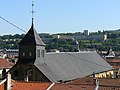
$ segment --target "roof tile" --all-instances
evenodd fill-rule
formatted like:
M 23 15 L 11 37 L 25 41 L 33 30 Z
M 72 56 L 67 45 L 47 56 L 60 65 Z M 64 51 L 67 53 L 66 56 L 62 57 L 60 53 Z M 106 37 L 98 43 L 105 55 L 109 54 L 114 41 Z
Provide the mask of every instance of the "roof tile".
M 12 68 L 10 67 L 14 66 L 14 64 L 10 62 L 5 59 L 0 58 L 0 68 Z
M 51 83 L 47 83 L 37 82 L 22 82 L 18 81 L 14 83 L 12 90 L 45 90 L 49 87 Z

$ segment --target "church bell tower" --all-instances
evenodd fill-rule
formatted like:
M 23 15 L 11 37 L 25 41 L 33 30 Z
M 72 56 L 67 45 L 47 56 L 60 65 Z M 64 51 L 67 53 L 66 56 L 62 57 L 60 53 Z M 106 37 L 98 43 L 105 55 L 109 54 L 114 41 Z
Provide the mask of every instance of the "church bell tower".
M 22 40 L 20 41 L 19 46 L 19 56 L 18 63 L 24 64 L 25 63 L 35 63 L 33 62 L 37 59 L 44 58 L 45 48 L 45 44 L 40 37 L 36 31 L 34 27 L 33 17 L 34 11 L 33 9 L 34 3 L 32 3 L 32 24 L 29 30 Z

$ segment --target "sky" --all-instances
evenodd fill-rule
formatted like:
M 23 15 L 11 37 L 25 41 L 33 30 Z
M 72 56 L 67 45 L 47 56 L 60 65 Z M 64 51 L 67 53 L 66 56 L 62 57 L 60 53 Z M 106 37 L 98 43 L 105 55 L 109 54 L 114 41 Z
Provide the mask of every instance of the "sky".
M 103 31 L 104 30 L 115 30 L 120 28 L 120 0 L 34 0 L 34 12 L 35 10 L 34 17 L 34 21 L 35 29 L 36 29 L 38 33 L 48 33 L 52 34 L 59 33 L 67 33 L 82 32 L 85 30 L 89 30 L 90 32 L 94 32 L 99 30 Z M 0 16 L 4 18 L 22 29 L 27 32 L 29 29 L 31 25 L 32 17 L 31 11 L 32 9 L 32 0 L 0 0 Z M 26 33 L 14 27 L 6 22 L 0 18 L 0 35 L 10 34 L 14 35 L 15 34 L 21 34 Z

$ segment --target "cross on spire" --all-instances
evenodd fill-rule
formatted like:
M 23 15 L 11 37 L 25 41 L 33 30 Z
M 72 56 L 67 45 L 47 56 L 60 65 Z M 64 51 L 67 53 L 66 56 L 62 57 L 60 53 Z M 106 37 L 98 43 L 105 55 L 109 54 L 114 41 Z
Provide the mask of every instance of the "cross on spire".
M 32 16 L 32 24 L 33 22 L 35 10 L 34 12 L 34 0 L 32 0 L 32 12 L 31 10 Z

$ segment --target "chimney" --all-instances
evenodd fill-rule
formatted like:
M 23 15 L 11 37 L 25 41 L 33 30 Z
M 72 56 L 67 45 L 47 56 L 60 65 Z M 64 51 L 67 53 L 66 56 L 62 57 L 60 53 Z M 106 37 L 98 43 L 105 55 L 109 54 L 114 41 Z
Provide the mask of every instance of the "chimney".
M 11 90 L 11 75 L 8 71 L 7 78 L 7 90 Z

